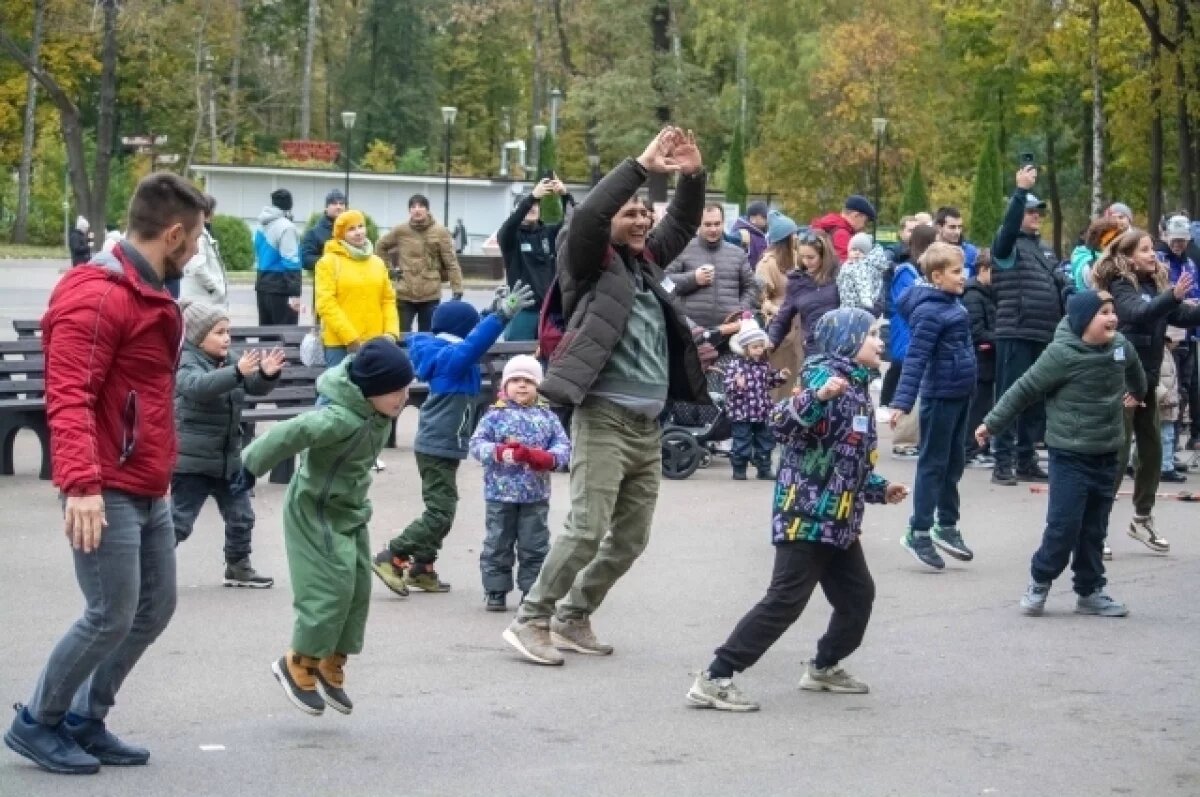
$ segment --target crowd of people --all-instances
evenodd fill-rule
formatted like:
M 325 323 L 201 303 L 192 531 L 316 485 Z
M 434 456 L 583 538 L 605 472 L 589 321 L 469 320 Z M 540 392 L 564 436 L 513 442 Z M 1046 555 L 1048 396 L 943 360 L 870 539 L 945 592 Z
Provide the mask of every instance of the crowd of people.
M 208 227 L 215 203 L 176 175 L 152 174 L 133 193 L 125 238 L 63 277 L 42 323 L 54 473 L 86 611 L 54 648 L 27 704 L 19 705 L 5 743 L 46 770 L 76 774 L 148 762 L 149 751 L 116 738 L 105 722 L 122 682 L 175 612 L 175 555 L 209 496 L 225 520 L 226 585 L 265 588 L 274 582 L 250 565 L 255 480 L 286 459 L 304 454 L 288 485 L 282 520 L 295 616 L 290 645 L 270 666 L 288 701 L 310 715 L 354 710 L 346 685 L 346 664 L 362 651 L 373 572 L 394 594 L 449 591 L 435 566 L 458 509 L 458 468 L 470 456 L 483 463 L 486 513 L 480 572 L 485 609 L 503 612 L 515 587 L 522 597 L 502 639 L 533 663 L 562 666 L 565 651 L 608 656 L 590 620 L 648 543 L 662 477 L 661 418 L 671 404 L 711 402 L 706 370 L 716 353 L 733 428 L 732 478 L 775 480 L 770 531 L 776 558 L 767 595 L 742 618 L 686 693 L 691 704 L 735 712 L 759 708 L 733 681 L 797 621 L 818 584 L 834 610 L 800 685 L 814 691 L 865 693 L 869 687 L 841 666 L 864 639 L 876 591 L 859 538 L 865 503 L 902 503 L 911 491 L 875 472 L 878 440 L 872 385 L 891 356 L 880 388 L 890 425 L 912 432 L 892 453 L 916 458 L 913 509 L 902 543 L 924 567 L 975 559 L 962 533 L 958 485 L 968 461 L 991 466 L 993 483 L 1048 482 L 1047 523 L 1020 606 L 1029 616 L 1043 613 L 1051 583 L 1071 565 L 1079 614 L 1116 617 L 1129 611 L 1106 592 L 1104 557 L 1110 512 L 1132 449 L 1135 511 L 1128 534 L 1158 553 L 1170 550 L 1151 517 L 1160 479 L 1175 463 L 1162 452 L 1195 411 L 1197 283 L 1186 219 L 1169 218 L 1158 243 L 1120 206 L 1092 225 L 1069 269 L 1061 269 L 1037 237 L 1045 204 L 1032 194 L 1037 169 L 1022 167 L 1002 226 L 988 248 L 963 241 L 961 214 L 951 207 L 903 221 L 900 246 L 888 250 L 866 234 L 877 210 L 860 195 L 805 227 L 758 202 L 730 226 L 719 206 L 706 205 L 703 158 L 691 133 L 667 126 L 641 153 L 615 167 L 578 205 L 553 177 L 519 201 L 498 237 L 509 277 L 485 315 L 464 300 L 452 235 L 432 219 L 424 196 L 409 200 L 410 218 L 372 245 L 363 215 L 331 191 L 322 220 L 300 239 L 290 219 L 291 195 L 276 190 L 256 232 L 260 322 L 295 323 L 305 268 L 313 271 L 326 368 L 317 383 L 317 408 L 275 425 L 243 448 L 240 419 L 246 395 L 270 392 L 286 366 L 281 350 L 231 352 L 227 286 Z M 424 512 L 373 554 L 368 493 L 381 450 L 416 378 L 429 386 L 413 442 Z M 482 356 L 506 331 L 510 339 L 538 340 L 539 357 L 515 356 L 504 367 L 495 404 L 475 419 Z M 548 524 L 552 472 L 569 470 L 569 519 L 552 541 Z M 678 175 L 673 200 L 658 220 L 639 192 L 650 174 Z M 565 225 L 544 225 L 537 208 L 549 196 L 560 197 L 570 217 Z M 1050 451 L 1048 474 L 1036 454 L 1042 441 Z M 166 285 L 186 280 L 177 304 Z M 557 409 L 570 408 L 568 433 Z

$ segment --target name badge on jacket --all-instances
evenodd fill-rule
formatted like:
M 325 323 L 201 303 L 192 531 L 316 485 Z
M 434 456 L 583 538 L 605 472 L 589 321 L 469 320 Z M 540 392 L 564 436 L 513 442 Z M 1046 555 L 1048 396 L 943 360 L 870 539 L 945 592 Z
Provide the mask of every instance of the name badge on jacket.
M 1119 347 L 1114 350 L 1114 360 L 1117 362 L 1124 362 L 1126 358 L 1124 347 Z

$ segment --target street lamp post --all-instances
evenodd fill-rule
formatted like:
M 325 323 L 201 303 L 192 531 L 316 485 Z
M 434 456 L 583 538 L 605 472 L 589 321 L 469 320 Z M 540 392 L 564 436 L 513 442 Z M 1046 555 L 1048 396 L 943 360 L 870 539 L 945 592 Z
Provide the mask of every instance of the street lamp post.
M 449 227 L 449 185 L 451 142 L 452 129 L 457 115 L 457 108 L 453 106 L 442 106 L 441 110 L 444 126 L 444 192 L 443 225 Z
M 557 130 L 559 109 L 563 98 L 563 92 L 556 88 L 551 91 L 550 108 L 551 115 L 550 126 L 550 134 L 557 140 Z
M 535 179 L 540 179 L 540 175 L 536 174 L 537 170 L 540 168 L 540 156 L 541 146 L 548 129 L 546 125 L 539 124 L 533 126 L 534 138 L 534 144 L 532 161 L 535 172 Z
M 876 214 L 877 219 L 881 208 L 881 150 L 882 140 L 888 124 L 888 119 L 884 117 L 876 117 L 872 119 L 872 124 L 875 135 L 874 195 Z M 877 221 L 873 221 L 873 234 L 877 226 Z
M 342 120 L 346 133 L 345 174 L 345 183 L 344 187 L 345 201 L 349 206 L 350 188 L 351 155 L 352 139 L 352 131 L 356 121 L 357 116 L 356 112 L 350 111 L 344 111 L 341 115 Z
M 600 156 L 596 153 L 591 153 L 587 155 L 587 162 L 589 166 L 589 173 L 591 185 L 593 186 L 597 184 L 600 178 L 599 168 Z

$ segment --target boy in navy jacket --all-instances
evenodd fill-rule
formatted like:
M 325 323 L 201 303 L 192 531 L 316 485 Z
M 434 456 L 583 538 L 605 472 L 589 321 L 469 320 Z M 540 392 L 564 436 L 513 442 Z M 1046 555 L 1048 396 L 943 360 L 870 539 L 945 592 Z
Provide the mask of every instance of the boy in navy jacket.
M 454 300 L 441 304 L 434 312 L 430 333 L 408 333 L 405 338 L 417 377 L 429 385 L 429 394 L 421 407 L 414 447 L 426 510 L 374 557 L 373 569 L 387 587 L 400 596 L 408 595 L 409 586 L 428 592 L 447 592 L 451 587 L 439 579 L 434 567 L 442 542 L 451 529 L 458 503 L 457 474 L 460 463 L 468 457 L 476 397 L 480 394 L 482 380 L 479 363 L 515 315 L 533 304 L 531 289 L 518 280 L 506 296 L 498 296 L 494 312 L 481 321 L 478 312 L 467 302 Z
M 965 444 L 971 397 L 975 386 L 977 369 L 968 313 L 959 299 L 966 286 L 963 251 L 957 246 L 936 242 L 921 256 L 920 263 L 927 282 L 915 285 L 900 299 L 899 310 L 911 327 L 911 339 L 902 369 L 900 383 L 892 403 L 891 427 L 913 408 L 920 390 L 920 430 L 922 443 L 913 493 L 914 511 L 902 543 L 921 563 L 938 570 L 945 566 L 938 549 L 959 560 L 970 561 L 973 557 L 958 528 L 960 502 L 957 485 L 965 466 Z

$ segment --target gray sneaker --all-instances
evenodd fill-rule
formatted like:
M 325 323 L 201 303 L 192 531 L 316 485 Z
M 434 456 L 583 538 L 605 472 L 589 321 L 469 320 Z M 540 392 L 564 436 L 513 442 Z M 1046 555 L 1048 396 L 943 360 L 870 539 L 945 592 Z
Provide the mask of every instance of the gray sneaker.
M 564 661 L 563 657 L 551 642 L 548 619 L 539 618 L 522 622 L 518 619 L 514 620 L 502 634 L 504 640 L 530 661 L 545 665 L 562 665 Z
M 585 616 L 576 618 L 560 619 L 556 617 L 551 620 L 550 627 L 550 639 L 555 647 L 589 655 L 610 655 L 613 651 L 613 646 L 599 643 L 592 630 L 589 617 Z
M 1129 609 L 1123 604 L 1114 600 L 1101 587 L 1089 595 L 1078 597 L 1075 612 L 1079 614 L 1109 617 L 1123 617 L 1129 614 Z
M 1020 604 L 1024 614 L 1031 616 L 1039 616 L 1043 613 L 1051 584 L 1031 581 L 1021 599 Z
M 229 587 L 270 588 L 274 582 L 273 578 L 258 573 L 251 565 L 248 557 L 239 561 L 227 563 L 224 576 L 224 586 Z
M 1158 536 L 1151 516 L 1139 516 L 1135 515 L 1130 522 L 1128 533 L 1130 537 L 1141 542 L 1152 551 L 1166 553 L 1170 551 L 1170 545 L 1168 541 Z
M 813 691 L 826 691 L 838 693 L 864 694 L 869 692 L 868 685 L 852 677 L 843 669 L 836 665 L 822 669 L 815 667 L 813 661 L 808 661 L 799 684 L 801 689 Z
M 696 678 L 686 696 L 688 701 L 694 706 L 736 712 L 759 711 L 760 705 L 746 697 L 730 678 L 711 678 L 707 670 L 695 674 Z

